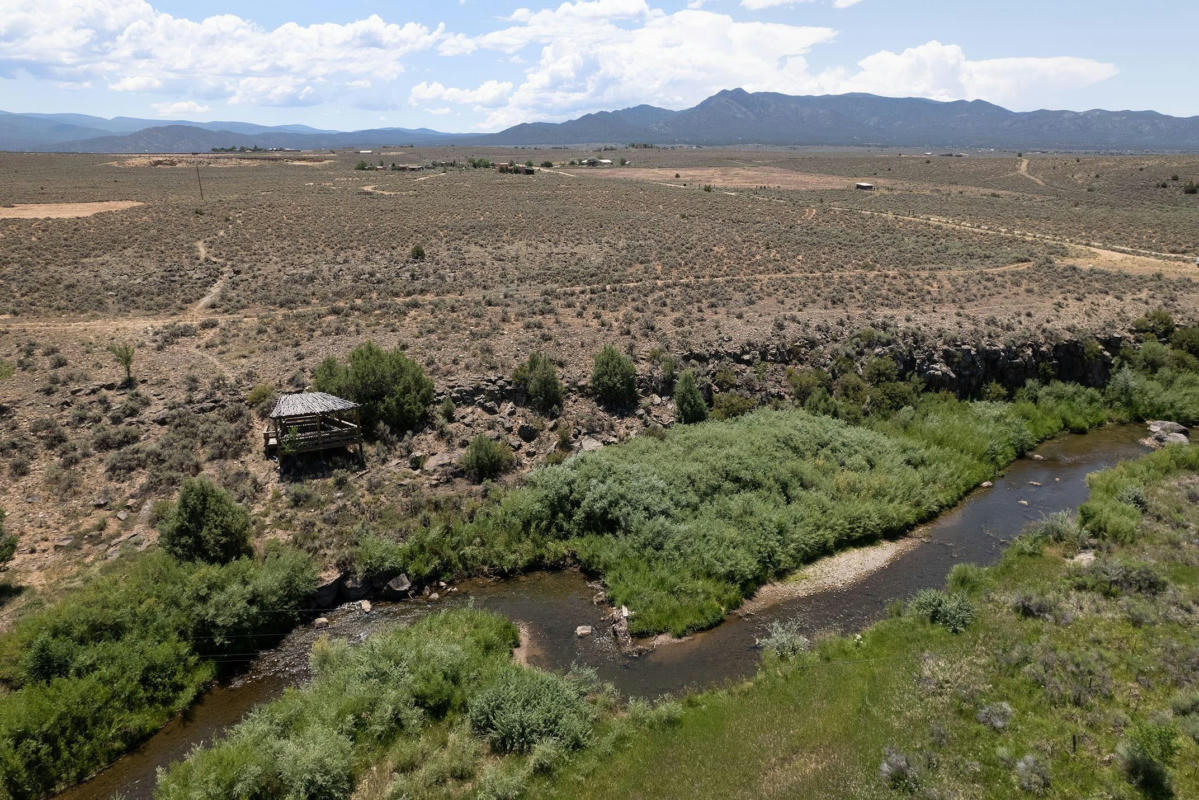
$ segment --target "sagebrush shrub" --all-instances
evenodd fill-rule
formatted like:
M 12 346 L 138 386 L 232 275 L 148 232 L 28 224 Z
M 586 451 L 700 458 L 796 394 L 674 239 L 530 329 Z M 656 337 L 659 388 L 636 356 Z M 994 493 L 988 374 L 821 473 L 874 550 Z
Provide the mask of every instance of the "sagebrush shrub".
M 585 743 L 589 735 L 591 724 L 586 705 L 575 688 L 560 676 L 513 666 L 503 671 L 494 683 L 482 691 L 469 704 L 469 717 L 473 730 L 487 739 L 492 748 L 499 752 L 529 752 L 540 743 L 551 740 L 568 749 L 576 748 Z
M 494 478 L 511 468 L 514 462 L 514 458 L 511 447 L 507 443 L 493 440 L 484 435 L 478 435 L 470 442 L 463 456 L 462 465 L 469 477 L 477 482 Z

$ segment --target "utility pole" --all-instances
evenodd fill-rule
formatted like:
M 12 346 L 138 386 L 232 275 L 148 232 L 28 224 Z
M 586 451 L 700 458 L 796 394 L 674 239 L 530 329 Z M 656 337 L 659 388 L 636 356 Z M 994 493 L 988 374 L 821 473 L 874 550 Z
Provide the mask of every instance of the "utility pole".
M 203 203 L 204 199 L 202 184 L 201 180 L 200 175 L 199 163 L 197 162 L 195 166 L 196 170 L 197 181 L 199 188 L 200 198 Z

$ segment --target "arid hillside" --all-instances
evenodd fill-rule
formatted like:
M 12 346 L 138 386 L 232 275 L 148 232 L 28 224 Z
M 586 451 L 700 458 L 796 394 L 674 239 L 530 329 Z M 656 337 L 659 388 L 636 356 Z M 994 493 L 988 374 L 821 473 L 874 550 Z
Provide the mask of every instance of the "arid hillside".
M 1199 157 L 975 154 L 959 159 L 912 153 L 629 149 L 616 151 L 401 149 L 370 153 L 189 156 L 0 155 L 0 504 L 20 545 L 10 568 L 16 583 L 41 585 L 87 562 L 154 539 L 155 500 L 170 496 L 184 476 L 207 471 L 258 512 L 258 536 L 294 539 L 336 561 L 337 536 L 372 501 L 408 518 L 477 496 L 454 467 L 469 438 L 484 432 L 512 442 L 522 469 L 556 452 L 613 441 L 674 419 L 665 374 L 690 366 L 703 375 L 707 392 L 738 388 L 761 402 L 786 395 L 785 368 L 836 357 L 837 346 L 917 348 L 935 362 L 943 347 L 1019 347 L 1044 342 L 1111 340 L 1152 308 L 1189 321 L 1199 306 L 1199 197 L 1184 188 L 1199 177 Z M 276 392 L 306 387 L 318 362 L 369 340 L 406 349 L 458 408 L 405 438 L 373 444 L 368 454 L 370 500 L 330 483 L 321 503 L 280 478 L 261 452 L 261 422 L 245 397 L 257 385 Z M 643 404 L 627 416 L 604 413 L 585 393 L 594 353 L 608 342 L 633 355 Z M 537 350 L 551 356 L 568 388 L 563 414 L 549 419 L 512 400 L 510 380 L 515 366 Z M 549 164 L 526 176 L 466 166 L 469 158 Z M 108 348 L 115 342 L 135 345 L 131 385 Z M 420 171 L 373 169 L 384 166 L 457 162 Z M 614 166 L 578 166 L 587 157 L 612 159 Z

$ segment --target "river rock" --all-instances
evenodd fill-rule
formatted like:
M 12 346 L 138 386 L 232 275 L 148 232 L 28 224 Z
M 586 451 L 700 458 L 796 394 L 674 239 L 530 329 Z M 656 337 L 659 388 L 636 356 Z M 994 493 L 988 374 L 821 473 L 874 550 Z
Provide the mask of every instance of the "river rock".
M 988 481 L 983 481 L 980 485 L 981 488 L 990 488 L 994 485 L 992 481 L 986 480 Z
M 440 600 L 440 593 L 434 592 L 429 595 L 428 599 L 431 603 Z
M 1029 501 L 1023 499 L 1016 501 L 1020 504 L 1024 506 L 1030 506 Z
M 591 625 L 580 625 L 576 627 L 575 633 L 576 637 L 582 638 L 590 636 L 593 630 Z
M 1045 459 L 1044 455 L 1034 453 L 1030 456 L 1032 460 L 1037 461 L 1044 461 Z
M 412 583 L 406 574 L 403 573 L 390 579 L 384 586 L 382 591 L 385 598 L 390 599 L 400 599 L 407 596 L 412 587 Z
M 1187 428 L 1177 422 L 1160 420 L 1152 420 L 1147 423 L 1150 433 L 1159 433 L 1169 434 L 1173 433 L 1188 434 Z

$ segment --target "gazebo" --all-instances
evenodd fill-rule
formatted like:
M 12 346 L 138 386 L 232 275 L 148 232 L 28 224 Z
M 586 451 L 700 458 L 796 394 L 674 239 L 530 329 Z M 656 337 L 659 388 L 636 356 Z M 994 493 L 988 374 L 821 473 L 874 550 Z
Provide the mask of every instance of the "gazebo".
M 264 449 L 267 456 L 277 455 L 281 458 L 308 452 L 356 448 L 359 459 L 363 460 L 362 437 L 359 416 L 359 404 L 322 392 L 300 392 L 281 395 L 270 415 L 264 434 Z

